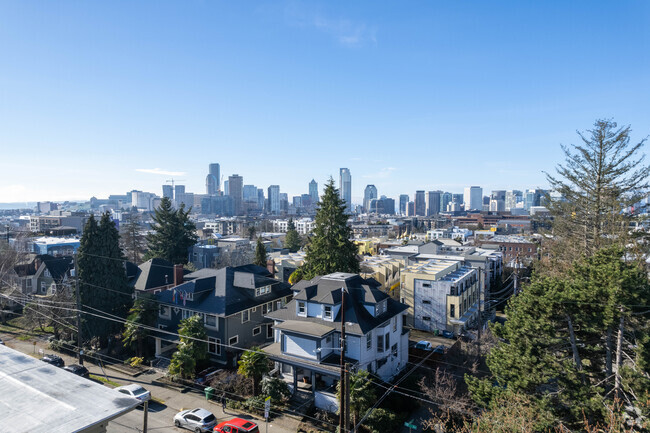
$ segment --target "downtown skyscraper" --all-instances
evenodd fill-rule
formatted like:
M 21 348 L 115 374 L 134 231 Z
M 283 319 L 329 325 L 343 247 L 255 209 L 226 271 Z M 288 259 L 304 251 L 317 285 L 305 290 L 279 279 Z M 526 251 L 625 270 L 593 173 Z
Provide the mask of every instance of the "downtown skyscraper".
M 220 190 L 220 165 L 217 163 L 209 164 L 209 172 L 206 178 L 206 194 L 211 195 L 217 194 Z
M 347 214 L 352 214 L 351 191 L 351 174 L 349 168 L 340 168 L 340 175 L 339 190 L 340 198 L 345 201 L 346 208 L 345 210 Z

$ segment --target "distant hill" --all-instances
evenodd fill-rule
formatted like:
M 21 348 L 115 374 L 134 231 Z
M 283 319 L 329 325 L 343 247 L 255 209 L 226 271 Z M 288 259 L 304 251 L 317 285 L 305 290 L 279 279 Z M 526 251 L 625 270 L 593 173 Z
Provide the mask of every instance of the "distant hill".
M 38 202 L 19 202 L 17 203 L 0 203 L 0 209 L 31 209 L 36 207 L 37 203 Z

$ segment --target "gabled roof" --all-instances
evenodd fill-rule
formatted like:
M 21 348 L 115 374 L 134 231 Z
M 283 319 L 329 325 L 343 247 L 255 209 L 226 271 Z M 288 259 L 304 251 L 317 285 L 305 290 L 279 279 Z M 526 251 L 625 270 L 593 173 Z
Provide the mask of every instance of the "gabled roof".
M 333 322 L 325 321 L 317 317 L 303 317 L 297 315 L 296 302 L 303 301 L 325 304 L 341 304 L 342 287 L 346 287 L 346 307 L 345 312 L 346 332 L 358 335 L 363 335 L 395 316 L 406 310 L 408 306 L 394 300 L 378 289 L 379 284 L 374 280 L 370 279 L 366 280 L 356 274 L 348 274 L 336 273 L 306 281 L 301 281 L 292 287 L 293 292 L 299 291 L 289 303 L 283 308 L 269 313 L 266 317 L 283 322 L 288 321 L 295 321 L 320 324 L 337 330 L 341 330 L 341 311 L 339 311 Z M 363 304 L 373 304 L 386 300 L 386 311 L 376 318 L 369 313 Z
M 174 267 L 172 263 L 166 260 L 158 258 L 153 258 L 143 263 L 138 267 L 140 271 L 138 273 L 134 286 L 136 290 L 147 290 L 163 286 L 169 285 L 174 283 Z
M 163 291 L 156 295 L 161 302 L 171 304 L 177 304 L 193 310 L 224 316 L 228 316 L 292 294 L 289 284 L 273 279 L 266 275 L 271 275 L 266 268 L 255 266 L 241 266 L 239 267 L 228 267 L 217 270 L 213 269 L 198 271 L 187 276 L 194 278 L 174 288 Z M 235 274 L 239 275 L 240 279 L 245 279 L 242 273 L 247 275 L 256 283 L 254 287 L 243 287 L 237 284 Z M 260 296 L 255 296 L 254 288 L 263 286 L 271 286 L 271 292 Z M 193 301 L 181 300 L 181 292 L 185 298 L 185 293 L 193 293 Z M 253 275 L 249 271 L 254 271 Z

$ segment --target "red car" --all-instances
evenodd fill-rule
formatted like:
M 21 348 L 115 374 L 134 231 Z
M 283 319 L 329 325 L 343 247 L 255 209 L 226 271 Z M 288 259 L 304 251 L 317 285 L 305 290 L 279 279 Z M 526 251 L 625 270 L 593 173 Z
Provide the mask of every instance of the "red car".
M 223 422 L 214 427 L 214 432 L 225 433 L 259 433 L 258 425 L 246 419 L 234 418 Z

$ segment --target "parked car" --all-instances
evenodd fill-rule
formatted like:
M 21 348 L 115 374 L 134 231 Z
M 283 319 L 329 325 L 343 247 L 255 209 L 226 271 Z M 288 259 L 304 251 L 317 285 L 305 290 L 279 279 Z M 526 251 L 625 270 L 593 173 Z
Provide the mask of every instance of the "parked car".
M 151 393 L 147 390 L 141 386 L 136 384 L 128 384 L 130 385 L 121 386 L 114 389 L 119 392 L 128 395 L 137 399 L 143 402 L 149 401 L 151 398 Z
M 215 375 L 222 371 L 221 369 L 214 367 L 210 367 L 206 369 L 197 374 L 195 381 L 195 384 L 200 385 L 204 385 L 208 383 Z
M 451 332 L 446 330 L 442 330 L 444 331 L 441 331 L 441 335 L 445 338 L 452 339 L 454 338 L 454 334 Z
M 176 427 L 182 427 L 193 431 L 196 433 L 211 432 L 217 423 L 216 417 L 208 410 L 200 408 L 189 410 L 185 410 L 178 413 L 174 416 L 173 420 Z
M 444 354 L 446 349 L 447 348 L 443 345 L 437 345 L 433 350 L 434 353 L 440 354 Z
M 419 349 L 429 351 L 433 350 L 432 344 L 428 341 L 422 340 L 424 341 L 419 341 L 415 346 L 416 349 Z
M 83 366 L 76 364 L 72 364 L 63 368 L 63 369 L 81 377 L 88 378 L 89 378 L 89 372 L 87 368 Z
M 46 354 L 40 359 L 43 361 L 57 367 L 62 367 L 66 366 L 64 361 L 60 356 L 52 354 Z
M 258 425 L 248 420 L 243 419 L 239 418 L 235 418 L 223 422 L 214 427 L 214 432 L 225 433 L 259 433 Z

